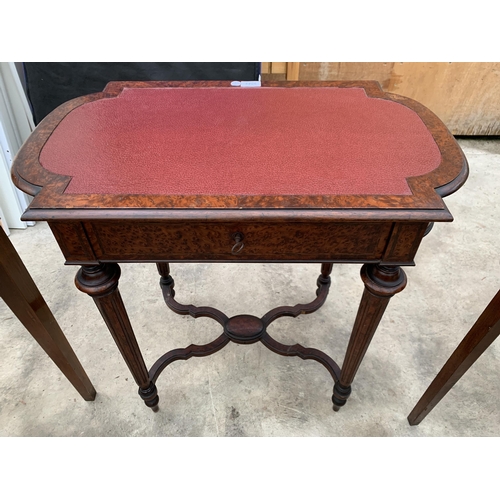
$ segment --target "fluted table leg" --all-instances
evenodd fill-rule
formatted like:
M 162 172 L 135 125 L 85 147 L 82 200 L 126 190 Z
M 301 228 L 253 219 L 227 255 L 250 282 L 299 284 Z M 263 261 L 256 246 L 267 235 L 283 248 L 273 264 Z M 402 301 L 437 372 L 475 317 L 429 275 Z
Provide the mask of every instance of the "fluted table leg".
M 83 266 L 77 273 L 75 282 L 78 289 L 92 296 L 116 343 L 139 388 L 139 394 L 147 406 L 154 411 L 158 411 L 158 398 L 156 386 L 149 378 L 148 372 L 119 291 L 118 284 L 121 271 L 119 265 L 113 264 L 102 264 L 95 266 Z
M 370 264 L 364 264 L 361 270 L 361 277 L 365 285 L 365 289 L 361 301 L 342 367 L 340 380 L 335 383 L 333 397 L 333 408 L 336 412 L 345 404 L 351 392 L 351 385 L 391 297 L 405 288 L 406 284 L 406 276 L 403 270 L 398 266 L 385 266 Z

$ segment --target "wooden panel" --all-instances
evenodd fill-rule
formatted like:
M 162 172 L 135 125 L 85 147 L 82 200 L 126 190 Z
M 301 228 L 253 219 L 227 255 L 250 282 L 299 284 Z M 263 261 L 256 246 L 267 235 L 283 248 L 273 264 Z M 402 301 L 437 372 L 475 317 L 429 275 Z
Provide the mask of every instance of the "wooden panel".
M 261 69 L 261 77 L 262 81 L 268 81 L 272 80 L 277 81 L 282 81 L 287 79 L 287 62 L 263 62 Z
M 379 82 L 385 90 L 389 84 L 394 64 L 389 62 L 383 63 L 366 63 L 324 62 L 316 63 L 300 63 L 299 76 L 299 80 L 303 81 L 314 80 L 320 80 L 324 81 L 329 80 L 375 80 Z
M 392 232 L 391 237 L 383 257 L 382 263 L 387 264 L 396 263 L 400 264 L 412 262 L 427 228 L 427 224 L 423 223 L 396 223 Z
M 300 64 L 299 62 L 288 62 L 287 65 L 287 80 L 294 81 L 295 81 L 299 80 L 299 76 Z
M 96 262 L 96 258 L 81 223 L 77 221 L 71 221 L 67 222 L 60 222 L 48 223 L 68 263 L 69 262 Z
M 287 63 L 285 62 L 271 62 L 271 73 L 284 74 L 286 74 L 287 67 Z
M 343 63 L 335 62 L 311 63 L 300 63 L 299 80 L 352 80 L 359 79 L 376 80 L 380 82 L 384 90 L 409 97 L 422 103 L 440 117 L 454 135 L 500 135 L 500 63 L 408 63 L 404 62 L 358 63 Z
M 359 262 L 363 260 L 374 261 L 381 259 L 392 227 L 391 222 L 357 223 L 227 223 L 187 222 L 181 223 L 120 221 L 84 222 L 96 255 L 100 261 L 129 261 L 146 260 L 155 262 L 161 260 L 176 261 L 180 260 L 197 261 L 303 261 L 342 260 Z M 242 233 L 244 246 L 236 256 L 231 251 L 235 244 L 234 233 Z
M 461 135 L 494 135 L 500 133 L 500 63 L 396 63 L 394 68 L 389 91 L 407 96 L 421 102 L 437 114 L 454 134 Z

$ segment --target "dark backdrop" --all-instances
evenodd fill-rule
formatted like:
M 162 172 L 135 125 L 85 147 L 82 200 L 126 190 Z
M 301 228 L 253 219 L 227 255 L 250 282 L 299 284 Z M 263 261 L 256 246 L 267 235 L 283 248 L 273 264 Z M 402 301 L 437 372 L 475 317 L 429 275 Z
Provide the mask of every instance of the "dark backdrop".
M 44 117 L 61 104 L 71 99 L 88 94 L 102 91 L 108 82 L 113 81 L 185 80 L 257 80 L 260 73 L 260 63 L 241 63 L 236 62 L 226 63 L 203 62 L 193 63 L 149 62 L 147 63 L 23 63 L 25 75 L 27 94 L 33 113 L 35 124 L 39 123 Z

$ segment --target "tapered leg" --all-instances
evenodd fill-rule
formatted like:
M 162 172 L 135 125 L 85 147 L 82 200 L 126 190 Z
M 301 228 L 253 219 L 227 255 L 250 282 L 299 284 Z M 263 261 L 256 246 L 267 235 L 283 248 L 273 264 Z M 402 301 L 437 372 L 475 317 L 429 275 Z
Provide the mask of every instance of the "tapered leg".
M 139 394 L 147 406 L 154 411 L 158 411 L 158 397 L 155 384 L 150 380 L 146 366 L 139 347 L 118 289 L 118 283 L 120 275 L 120 267 L 116 264 L 102 264 L 95 266 L 83 266 L 77 273 L 75 282 L 78 289 L 92 296 L 114 339 L 139 388 Z
M 398 266 L 385 266 L 370 264 L 364 264 L 361 270 L 361 277 L 365 285 L 365 289 L 361 301 L 344 360 L 339 381 L 335 383 L 333 397 L 333 408 L 336 412 L 345 404 L 351 392 L 351 385 L 391 297 L 406 287 L 406 276 L 403 270 Z
M 500 334 L 500 290 L 486 308 L 473 326 L 445 364 L 416 405 L 408 417 L 409 425 L 418 425 L 456 383 Z
M 0 227 L 0 296 L 25 327 L 83 398 L 88 401 L 93 401 L 96 395 L 96 391 L 57 322 L 12 244 L 4 232 Z

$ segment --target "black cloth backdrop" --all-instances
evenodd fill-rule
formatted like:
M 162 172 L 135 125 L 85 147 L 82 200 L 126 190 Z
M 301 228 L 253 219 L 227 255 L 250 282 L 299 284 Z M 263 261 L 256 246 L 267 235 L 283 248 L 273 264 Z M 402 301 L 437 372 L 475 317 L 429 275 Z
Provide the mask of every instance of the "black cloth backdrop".
M 25 75 L 27 94 L 33 113 L 35 124 L 37 124 L 47 115 L 59 105 L 71 99 L 88 94 L 102 91 L 109 81 L 191 80 L 258 80 L 260 72 L 260 63 L 246 62 L 242 63 L 232 62 L 228 63 L 202 62 L 178 62 L 116 63 L 27 63 L 23 63 Z

